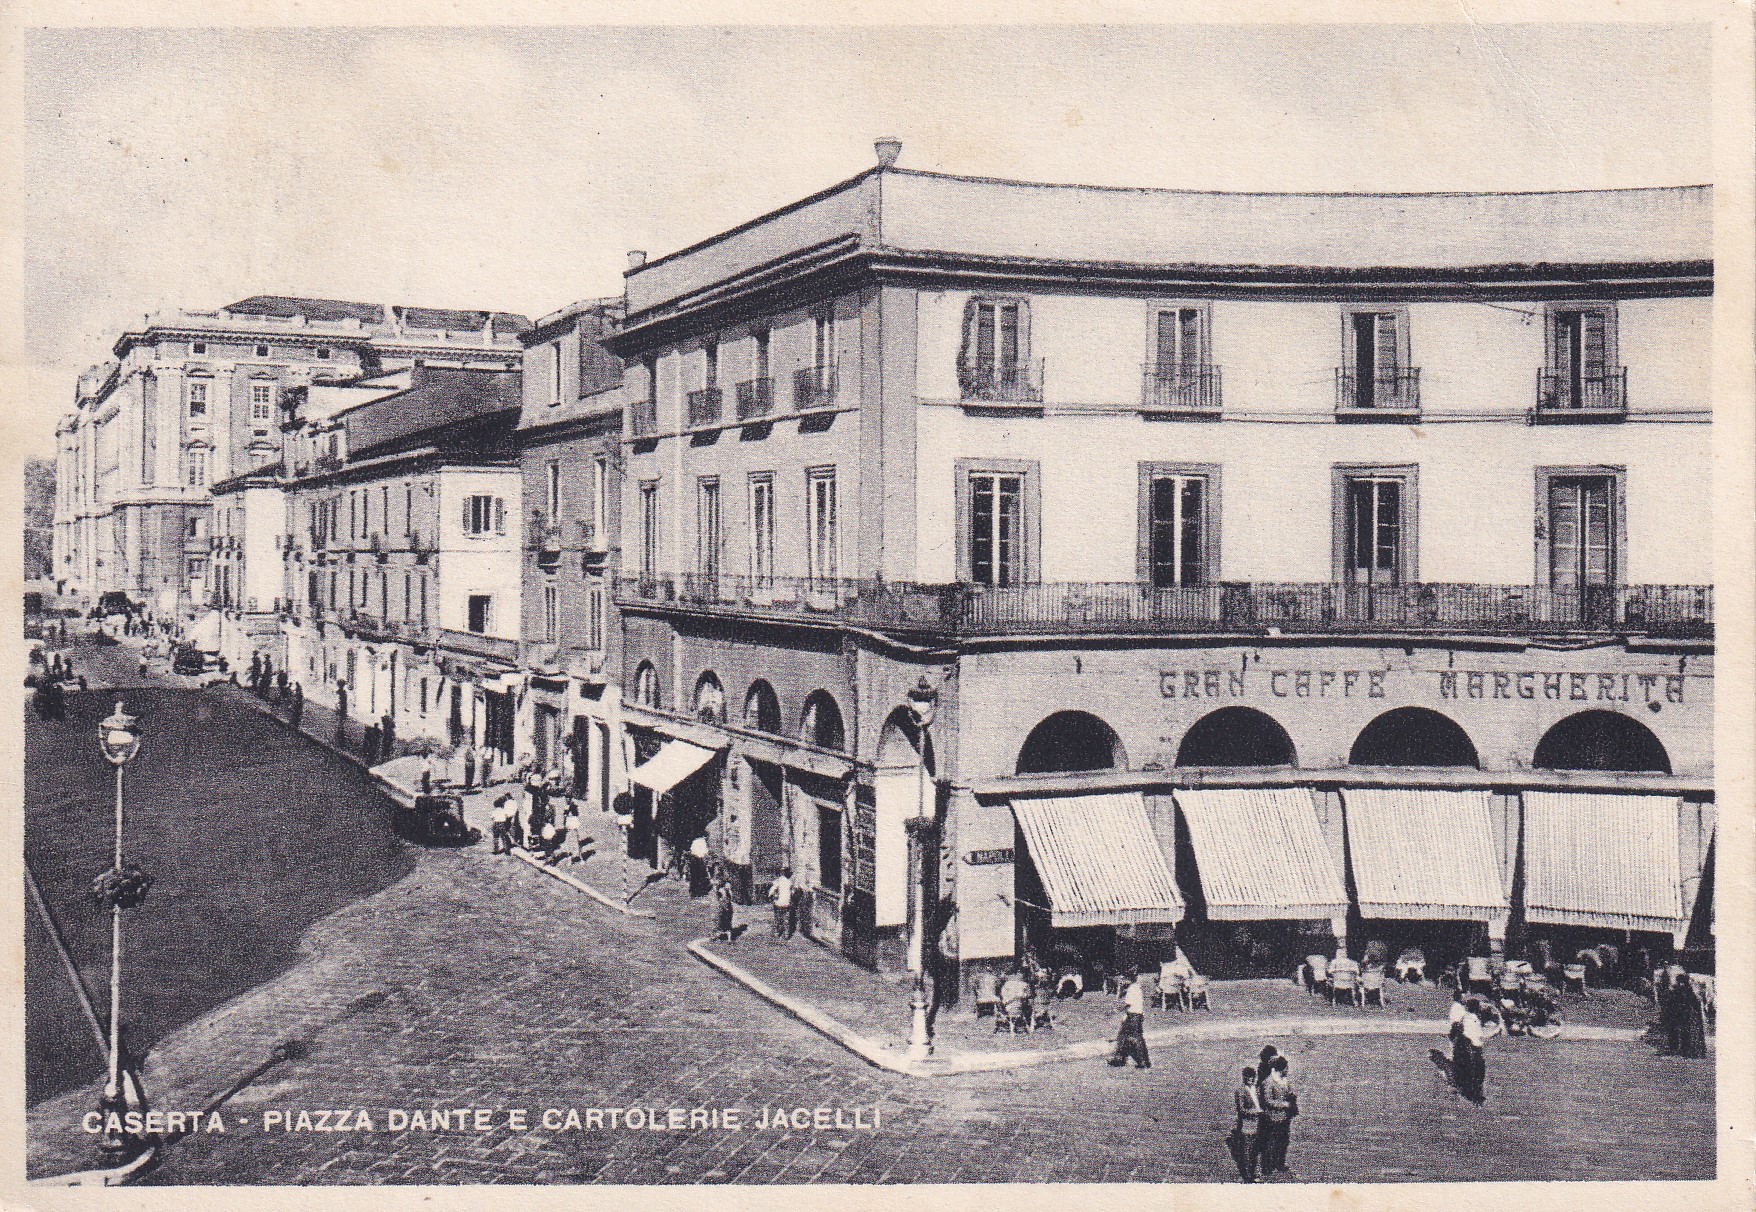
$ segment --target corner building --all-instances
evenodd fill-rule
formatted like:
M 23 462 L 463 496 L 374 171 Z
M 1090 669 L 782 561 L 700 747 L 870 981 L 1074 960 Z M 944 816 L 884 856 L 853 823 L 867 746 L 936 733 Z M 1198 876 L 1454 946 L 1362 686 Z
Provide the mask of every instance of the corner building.
M 904 966 L 917 939 L 968 978 L 1034 949 L 1102 968 L 1159 961 L 1176 940 L 1203 972 L 1284 975 L 1308 952 L 1420 946 L 1436 964 L 1547 940 L 1557 951 L 1603 940 L 1660 954 L 1710 943 L 1713 814 L 1710 434 L 1711 194 L 1706 187 L 1509 195 L 1242 195 L 1033 184 L 912 172 L 883 163 L 843 184 L 627 273 L 627 320 L 611 346 L 628 360 L 623 575 L 617 581 L 638 825 L 655 834 L 654 857 L 701 834 L 756 887 L 789 864 L 806 890 L 808 933 L 867 965 Z

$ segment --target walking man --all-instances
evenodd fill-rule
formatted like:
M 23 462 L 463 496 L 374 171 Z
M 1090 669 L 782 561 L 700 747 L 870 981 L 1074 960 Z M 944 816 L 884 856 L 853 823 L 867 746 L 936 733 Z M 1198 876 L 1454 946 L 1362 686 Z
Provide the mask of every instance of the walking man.
M 1144 992 L 1137 969 L 1130 968 L 1122 997 L 1124 1016 L 1109 1063 L 1113 1067 L 1121 1067 L 1132 1057 L 1137 1069 L 1150 1068 L 1150 1060 L 1144 1034 Z
M 494 808 L 492 816 L 492 853 L 496 855 L 510 853 L 513 847 L 512 828 L 516 813 L 512 805 L 512 796 L 503 794 L 494 801 Z
M 294 730 L 298 730 L 301 723 L 304 705 L 304 693 L 302 689 L 302 683 L 295 683 L 293 687 L 293 695 L 289 715 L 291 725 Z
M 1234 1093 L 1234 1102 L 1236 1121 L 1230 1144 L 1242 1181 L 1249 1183 L 1256 1183 L 1262 1156 L 1262 1140 L 1261 1127 L 1262 1107 L 1257 1081 L 1257 1069 L 1246 1065 L 1242 1070 L 1242 1081 Z
M 793 935 L 795 926 L 793 896 L 795 891 L 789 867 L 783 867 L 768 891 L 774 914 L 774 933 L 777 938 L 790 939 Z

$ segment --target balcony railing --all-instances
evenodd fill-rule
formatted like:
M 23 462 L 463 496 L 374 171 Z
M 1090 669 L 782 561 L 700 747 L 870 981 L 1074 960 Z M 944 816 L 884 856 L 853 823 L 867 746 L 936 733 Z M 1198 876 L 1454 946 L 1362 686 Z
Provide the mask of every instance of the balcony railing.
M 1626 368 L 1618 367 L 1597 375 L 1576 375 L 1561 369 L 1542 369 L 1538 373 L 1536 416 L 1542 419 L 1582 420 L 1589 419 L 1618 419 L 1626 415 Z
M 440 645 L 462 654 L 486 658 L 513 665 L 519 661 L 519 641 L 446 628 L 440 632 Z
M 654 436 L 657 432 L 657 399 L 632 400 L 628 406 L 629 436 L 637 438 Z
M 722 391 L 717 387 L 705 387 L 687 394 L 686 407 L 688 425 L 691 429 L 718 425 L 722 415 Z
M 1221 375 L 1219 367 L 1211 365 L 1186 366 L 1147 364 L 1144 369 L 1143 410 L 1156 413 L 1180 415 L 1217 415 L 1221 408 Z
M 1043 397 L 1043 360 L 1038 360 L 980 365 L 968 363 L 960 364 L 958 371 L 960 389 L 965 402 L 1041 404 Z
M 769 377 L 761 377 L 737 383 L 735 391 L 736 418 L 741 421 L 755 420 L 768 416 L 772 410 L 773 380 Z
M 1337 368 L 1336 373 L 1338 414 L 1356 415 L 1387 414 L 1405 414 L 1419 411 L 1420 405 L 1420 372 L 1418 368 L 1379 370 L 1368 376 L 1361 376 L 1346 368 Z
M 1236 583 L 1167 588 L 1132 582 L 1064 582 L 995 587 L 961 584 L 928 585 L 872 580 L 731 576 L 620 576 L 616 583 L 617 603 L 781 619 L 834 620 L 862 627 L 967 635 L 1164 633 L 1169 634 L 1638 634 L 1662 638 L 1699 639 L 1713 636 L 1713 587 L 1629 585 L 1566 591 L 1537 586 L 1438 584 L 1360 587 L 1326 583 L 1286 584 Z
M 793 402 L 795 411 L 804 411 L 832 407 L 837 393 L 837 378 L 835 368 L 830 366 L 811 366 L 796 371 L 793 380 Z

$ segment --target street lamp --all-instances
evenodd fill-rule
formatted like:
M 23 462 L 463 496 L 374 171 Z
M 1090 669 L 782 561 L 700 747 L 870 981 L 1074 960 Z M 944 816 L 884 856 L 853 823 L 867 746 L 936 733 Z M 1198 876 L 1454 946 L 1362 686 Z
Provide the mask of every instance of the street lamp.
M 914 983 L 910 1000 L 911 1028 L 907 1054 L 909 1061 L 925 1061 L 933 1052 L 925 969 L 927 938 L 927 851 L 935 820 L 935 806 L 929 802 L 930 775 L 927 766 L 927 730 L 934 718 L 938 694 L 923 676 L 907 694 L 907 706 L 918 731 L 917 802 L 915 814 L 905 821 L 913 857 L 915 893 L 909 961 Z
M 119 700 L 113 714 L 98 724 L 99 744 L 103 756 L 115 769 L 113 864 L 110 869 L 99 875 L 92 886 L 92 897 L 108 908 L 112 918 L 108 1074 L 98 1110 L 105 1126 L 100 1144 L 105 1153 L 120 1154 L 133 1150 L 137 1142 L 121 1125 L 126 1106 L 122 1083 L 120 1019 L 121 1015 L 122 910 L 139 906 L 152 882 L 151 876 L 123 862 L 123 801 L 124 767 L 137 756 L 142 739 L 137 720 Z

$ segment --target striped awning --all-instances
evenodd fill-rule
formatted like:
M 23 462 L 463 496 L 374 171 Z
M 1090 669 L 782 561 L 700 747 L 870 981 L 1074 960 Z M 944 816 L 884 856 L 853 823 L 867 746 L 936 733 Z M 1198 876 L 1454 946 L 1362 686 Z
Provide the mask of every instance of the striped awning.
M 1182 919 L 1184 907 L 1163 852 L 1155 836 L 1140 792 L 1013 800 L 1012 807 L 1050 903 L 1053 926 L 1136 925 L 1146 923 L 1174 923 Z
M 1342 789 L 1352 868 L 1361 916 L 1371 918 L 1443 919 L 1488 921 L 1502 919 L 1510 912 L 1500 876 L 1488 791 L 1463 790 L 1359 789 Z
M 1668 932 L 1679 936 L 1687 928 L 1679 853 L 1678 798 L 1660 795 L 1600 794 L 1526 791 L 1523 795 L 1525 842 L 1525 908 L 1529 921 Z
M 1188 823 L 1209 917 L 1223 920 L 1333 918 L 1346 914 L 1347 897 L 1337 858 L 1324 840 L 1311 790 L 1301 788 L 1256 788 L 1244 789 L 1178 790 L 1173 794 Z

